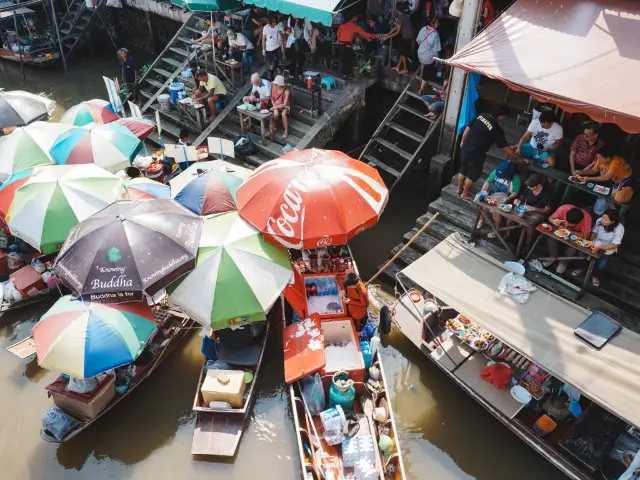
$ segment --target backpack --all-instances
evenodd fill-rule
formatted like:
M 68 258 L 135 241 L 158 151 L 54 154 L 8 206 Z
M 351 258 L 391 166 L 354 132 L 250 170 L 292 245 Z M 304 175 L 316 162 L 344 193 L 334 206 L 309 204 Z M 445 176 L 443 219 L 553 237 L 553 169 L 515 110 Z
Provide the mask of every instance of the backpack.
M 255 154 L 257 151 L 256 147 L 248 135 L 242 134 L 243 135 L 238 135 L 233 139 L 234 145 L 234 149 L 235 153 L 244 156 L 248 155 Z

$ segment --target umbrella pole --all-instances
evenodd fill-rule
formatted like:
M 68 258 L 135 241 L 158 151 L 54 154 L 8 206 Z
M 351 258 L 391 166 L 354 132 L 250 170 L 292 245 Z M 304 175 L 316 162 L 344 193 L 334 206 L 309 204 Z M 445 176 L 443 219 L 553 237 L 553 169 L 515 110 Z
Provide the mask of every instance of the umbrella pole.
M 212 59 L 214 70 L 214 75 L 218 76 L 217 75 L 217 66 L 215 58 L 216 56 L 216 49 L 214 31 L 213 26 L 214 22 L 213 11 L 210 12 L 210 16 L 212 27 Z
M 17 10 L 14 10 L 13 13 L 14 27 L 16 32 L 17 38 L 17 44 L 20 57 L 21 72 L 24 80 L 25 78 L 26 80 L 24 69 L 23 52 L 20 47 L 20 37 L 18 29 L 17 16 Z
M 54 1 L 50 0 L 50 3 L 52 11 L 52 19 L 54 26 L 55 35 L 57 38 L 61 57 L 65 74 L 65 78 L 69 81 L 69 76 L 67 68 L 66 59 L 61 41 L 59 28 L 56 16 Z

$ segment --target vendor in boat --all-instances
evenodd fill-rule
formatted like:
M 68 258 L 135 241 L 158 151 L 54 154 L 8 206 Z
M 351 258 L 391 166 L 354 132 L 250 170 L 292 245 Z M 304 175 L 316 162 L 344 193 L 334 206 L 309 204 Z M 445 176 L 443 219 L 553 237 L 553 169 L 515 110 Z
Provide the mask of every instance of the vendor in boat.
M 216 344 L 215 335 L 213 329 L 211 329 L 209 334 L 204 336 L 202 341 L 201 352 L 207 361 L 211 360 L 215 360 L 217 356 L 216 349 Z
M 352 317 L 357 331 L 361 331 L 368 319 L 368 313 L 369 301 L 367 288 L 355 272 L 348 272 L 345 277 L 343 284 L 344 289 L 343 298 L 347 311 L 348 315 Z

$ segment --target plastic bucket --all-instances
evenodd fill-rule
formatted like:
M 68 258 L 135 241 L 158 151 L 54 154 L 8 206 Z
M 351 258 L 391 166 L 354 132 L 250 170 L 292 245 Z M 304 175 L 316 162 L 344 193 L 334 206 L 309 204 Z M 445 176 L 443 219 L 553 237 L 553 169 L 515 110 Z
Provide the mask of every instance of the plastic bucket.
M 184 84 L 180 82 L 175 82 L 170 85 L 170 93 L 171 103 L 176 104 L 178 101 L 180 92 L 184 90 Z
M 342 431 L 346 422 L 346 418 L 343 410 L 340 405 L 336 405 L 336 406 L 324 411 L 320 413 L 320 416 L 324 430 L 327 431 Z
M 157 97 L 157 98 L 160 108 L 160 110 L 166 111 L 170 110 L 171 106 L 171 99 L 170 95 L 166 94 L 162 94 Z

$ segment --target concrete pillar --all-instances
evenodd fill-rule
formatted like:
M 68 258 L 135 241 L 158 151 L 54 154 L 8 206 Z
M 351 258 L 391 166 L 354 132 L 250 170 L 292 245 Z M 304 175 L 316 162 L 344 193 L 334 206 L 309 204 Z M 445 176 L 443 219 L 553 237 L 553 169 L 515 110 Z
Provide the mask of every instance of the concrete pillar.
M 450 78 L 449 93 L 446 109 L 444 113 L 444 122 L 438 148 L 438 153 L 453 157 L 454 149 L 457 133 L 457 126 L 459 114 L 463 101 L 467 76 L 465 71 L 454 67 Z M 464 5 L 460 19 L 455 48 L 456 52 L 466 46 L 474 36 L 479 16 L 481 12 L 482 0 L 464 0 Z

